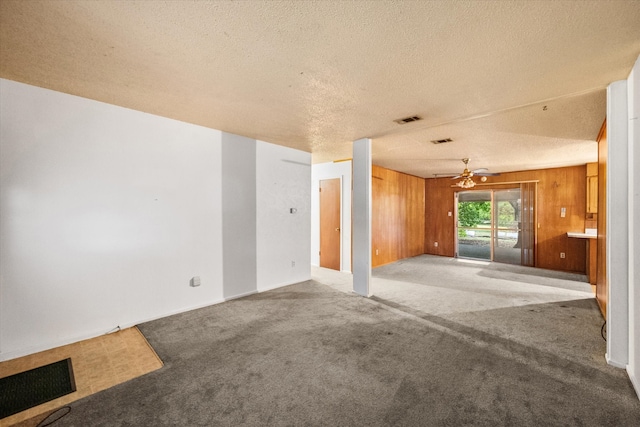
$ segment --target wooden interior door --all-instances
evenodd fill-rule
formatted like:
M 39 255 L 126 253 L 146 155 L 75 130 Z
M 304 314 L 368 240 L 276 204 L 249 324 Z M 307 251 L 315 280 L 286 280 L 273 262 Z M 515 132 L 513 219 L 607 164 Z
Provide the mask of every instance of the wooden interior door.
M 341 238 L 340 219 L 341 215 L 340 208 L 341 193 L 340 188 L 340 178 L 324 180 L 320 180 L 320 266 L 336 270 L 340 270 L 340 251 Z

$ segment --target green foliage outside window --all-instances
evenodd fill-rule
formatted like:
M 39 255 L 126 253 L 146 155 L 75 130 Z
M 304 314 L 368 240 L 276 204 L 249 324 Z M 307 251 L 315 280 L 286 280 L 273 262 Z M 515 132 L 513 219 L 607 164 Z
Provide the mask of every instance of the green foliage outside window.
M 512 227 L 517 226 L 518 219 L 517 216 L 517 212 L 513 204 L 509 202 L 500 202 L 498 205 L 498 227 Z
M 479 224 L 487 222 L 490 222 L 491 216 L 491 201 L 480 202 L 474 201 L 472 202 L 460 202 L 458 205 L 458 215 L 459 225 L 463 227 L 474 227 Z

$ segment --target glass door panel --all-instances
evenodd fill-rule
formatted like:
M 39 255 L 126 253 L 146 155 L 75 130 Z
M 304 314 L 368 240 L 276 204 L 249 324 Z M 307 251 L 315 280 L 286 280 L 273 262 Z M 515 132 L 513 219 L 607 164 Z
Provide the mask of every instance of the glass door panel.
M 458 193 L 457 214 L 457 256 L 462 257 L 488 260 L 492 260 L 492 226 L 491 205 L 492 195 L 491 191 L 468 191 Z
M 522 264 L 522 232 L 521 215 L 522 205 L 520 188 L 515 189 L 499 190 L 494 190 L 493 219 L 493 261 L 518 265 Z
M 535 255 L 536 233 L 536 221 L 535 206 L 537 195 L 537 183 L 521 183 L 521 190 L 522 203 L 521 214 L 521 233 L 522 237 L 521 241 L 522 251 L 522 265 L 529 266 L 536 266 Z

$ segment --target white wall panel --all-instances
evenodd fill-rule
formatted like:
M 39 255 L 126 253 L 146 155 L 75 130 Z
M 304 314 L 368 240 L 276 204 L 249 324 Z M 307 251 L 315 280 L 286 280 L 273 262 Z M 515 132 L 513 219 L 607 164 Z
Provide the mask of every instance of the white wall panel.
M 223 276 L 224 298 L 230 298 L 249 294 L 257 292 L 256 247 L 256 140 L 224 132 L 222 132 L 222 212 L 223 258 Z
M 129 326 L 142 321 L 222 301 L 221 184 L 221 132 L 86 99 L 0 79 L 0 171 L 0 359 L 6 359 L 104 333 L 117 326 Z M 202 285 L 196 289 L 188 285 L 192 276 L 201 276 Z
M 310 279 L 310 258 L 311 188 L 309 184 L 311 177 L 311 154 L 301 151 L 264 142 L 258 140 L 256 154 L 257 252 L 257 286 L 259 291 L 300 282 Z
M 628 296 L 628 153 L 627 81 L 623 80 L 610 84 L 607 91 L 607 135 L 608 155 L 607 180 L 607 272 L 609 285 L 607 303 L 607 361 L 614 366 L 625 368 L 628 361 L 628 339 L 629 335 Z
M 639 57 L 627 81 L 628 98 L 628 114 L 629 122 L 628 127 L 629 145 L 628 156 L 629 184 L 628 195 L 629 206 L 628 210 L 629 242 L 628 260 L 629 268 L 629 360 L 627 368 L 629 375 L 637 393 L 640 398 L 640 252 L 640 117 L 640 57 Z

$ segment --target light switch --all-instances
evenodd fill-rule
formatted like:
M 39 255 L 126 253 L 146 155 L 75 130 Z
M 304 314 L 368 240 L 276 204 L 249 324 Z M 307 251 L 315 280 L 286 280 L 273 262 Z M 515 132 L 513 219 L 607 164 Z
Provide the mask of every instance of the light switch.
M 561 208 L 560 217 L 564 218 L 565 216 L 566 218 L 566 208 L 564 207 Z

